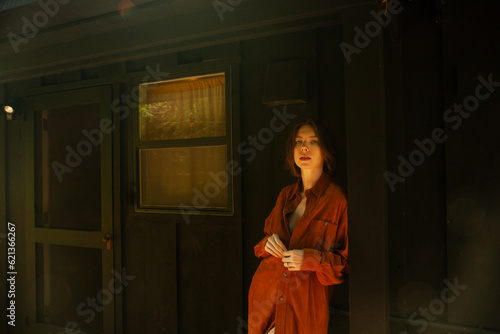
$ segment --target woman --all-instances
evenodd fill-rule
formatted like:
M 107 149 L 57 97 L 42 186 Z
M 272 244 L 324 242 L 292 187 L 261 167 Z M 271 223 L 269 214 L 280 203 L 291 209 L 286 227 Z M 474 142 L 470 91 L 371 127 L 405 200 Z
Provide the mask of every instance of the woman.
M 329 301 L 335 284 L 341 284 L 348 272 L 347 253 L 347 203 L 343 190 L 331 180 L 336 165 L 335 152 L 324 131 L 313 120 L 298 122 L 292 132 L 287 147 L 286 158 L 287 166 L 295 176 L 301 176 L 296 184 L 285 187 L 281 192 L 274 208 L 265 222 L 264 231 L 266 235 L 254 248 L 256 257 L 263 258 L 253 278 L 249 293 L 249 334 L 275 333 L 280 334 L 326 334 L 328 330 L 329 310 Z

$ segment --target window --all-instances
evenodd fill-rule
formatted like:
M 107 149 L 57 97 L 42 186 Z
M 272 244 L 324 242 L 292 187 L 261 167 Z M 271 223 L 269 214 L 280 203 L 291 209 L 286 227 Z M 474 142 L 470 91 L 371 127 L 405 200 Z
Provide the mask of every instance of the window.
M 138 169 L 137 177 L 138 197 L 137 210 L 148 212 L 183 212 L 187 211 L 199 213 L 232 214 L 232 178 L 226 169 L 231 158 L 231 117 L 229 90 L 226 80 L 228 71 L 223 72 L 186 77 L 160 82 L 140 84 L 139 89 L 139 104 L 136 143 L 136 153 Z

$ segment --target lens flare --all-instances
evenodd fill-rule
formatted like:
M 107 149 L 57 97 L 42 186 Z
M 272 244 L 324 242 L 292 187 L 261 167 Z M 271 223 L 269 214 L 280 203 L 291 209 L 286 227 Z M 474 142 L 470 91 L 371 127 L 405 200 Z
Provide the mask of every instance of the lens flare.
M 136 9 L 136 5 L 130 0 L 121 0 L 118 5 L 118 10 L 122 18 L 126 18 L 130 16 Z

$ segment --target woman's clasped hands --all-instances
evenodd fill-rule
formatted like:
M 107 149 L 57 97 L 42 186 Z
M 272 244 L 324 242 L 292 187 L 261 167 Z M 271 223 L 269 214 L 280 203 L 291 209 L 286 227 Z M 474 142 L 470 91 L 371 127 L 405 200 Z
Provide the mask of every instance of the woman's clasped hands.
M 291 271 L 297 271 L 301 270 L 303 262 L 304 254 L 304 250 L 291 250 L 289 251 L 280 239 L 276 233 L 269 237 L 267 241 L 265 246 L 265 250 L 274 257 L 281 258 L 285 267 L 286 267 Z

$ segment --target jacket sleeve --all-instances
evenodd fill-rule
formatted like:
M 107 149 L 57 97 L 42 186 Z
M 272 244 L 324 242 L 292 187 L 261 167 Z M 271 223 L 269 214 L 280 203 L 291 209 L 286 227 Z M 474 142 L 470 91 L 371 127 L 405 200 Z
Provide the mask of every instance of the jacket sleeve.
M 254 248 L 255 256 L 261 258 L 265 258 L 271 256 L 265 249 L 265 246 L 270 235 L 266 231 L 266 235 Z
M 346 204 L 339 221 L 336 237 L 334 243 L 329 251 L 321 251 L 314 249 L 304 249 L 304 261 L 301 270 L 315 271 L 317 275 L 319 282 L 324 285 L 330 285 L 342 283 L 348 274 L 348 223 L 347 206 Z
M 284 200 L 286 197 L 286 192 L 284 187 L 280 193 L 277 200 L 276 204 L 271 213 L 268 217 L 265 222 L 264 230 L 265 236 L 254 248 L 255 257 L 264 258 L 271 256 L 265 249 L 265 246 L 269 237 L 275 232 L 273 229 L 273 222 L 281 218 L 283 208 L 284 204 Z

